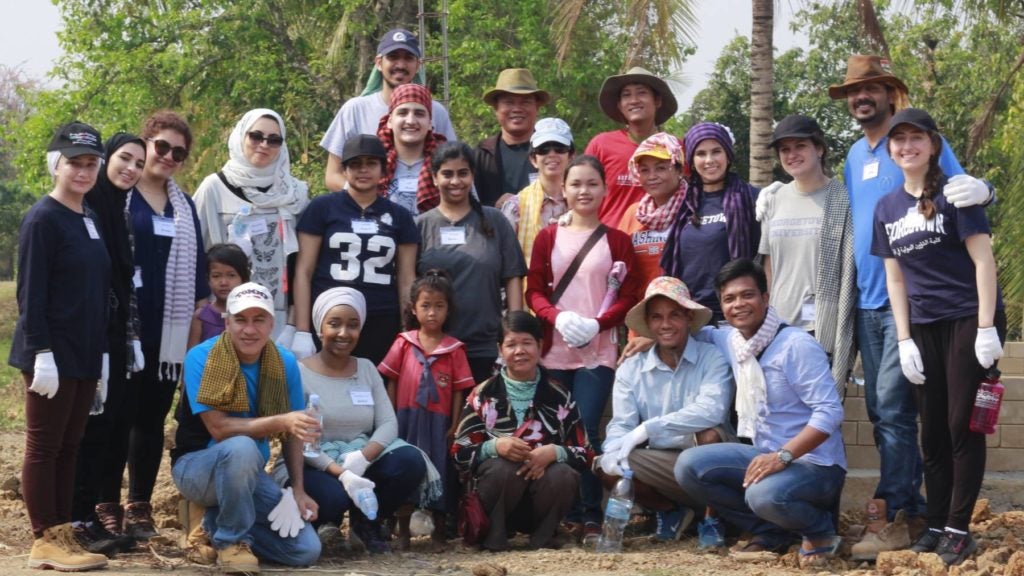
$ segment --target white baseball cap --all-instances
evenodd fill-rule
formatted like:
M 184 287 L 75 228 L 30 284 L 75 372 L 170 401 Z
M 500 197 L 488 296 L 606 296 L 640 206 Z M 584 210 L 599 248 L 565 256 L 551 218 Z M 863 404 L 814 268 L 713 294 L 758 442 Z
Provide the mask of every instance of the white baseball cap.
M 273 298 L 269 290 L 262 285 L 252 282 L 248 282 L 235 287 L 229 294 L 226 301 L 226 306 L 228 313 L 234 315 L 250 308 L 260 308 L 272 315 L 274 314 L 274 305 Z

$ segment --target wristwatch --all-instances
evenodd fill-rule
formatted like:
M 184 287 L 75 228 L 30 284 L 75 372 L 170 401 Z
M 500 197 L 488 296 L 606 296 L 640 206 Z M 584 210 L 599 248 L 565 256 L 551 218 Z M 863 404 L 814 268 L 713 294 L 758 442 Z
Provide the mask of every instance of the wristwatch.
M 794 458 L 792 453 L 788 450 L 783 448 L 783 449 L 778 450 L 777 455 L 778 459 L 783 465 L 788 467 L 792 462 Z

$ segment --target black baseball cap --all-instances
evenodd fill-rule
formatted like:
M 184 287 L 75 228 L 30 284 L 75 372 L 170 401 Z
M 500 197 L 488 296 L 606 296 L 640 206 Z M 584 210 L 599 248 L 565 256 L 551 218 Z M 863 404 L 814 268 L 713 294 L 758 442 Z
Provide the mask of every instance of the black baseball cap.
M 895 114 L 892 118 L 887 136 L 891 134 L 896 127 L 902 124 L 909 124 L 927 132 L 939 132 L 938 127 L 934 120 L 928 113 L 923 110 L 915 108 L 905 108 Z
M 778 142 L 786 138 L 811 138 L 815 135 L 822 136 L 823 133 L 819 125 L 814 119 L 804 115 L 794 114 L 785 117 L 777 124 L 772 134 L 772 138 L 768 146 L 770 148 L 775 147 Z
M 417 37 L 411 32 L 405 29 L 400 28 L 396 28 L 385 33 L 378 44 L 377 54 L 382 55 L 386 55 L 396 50 L 403 49 L 411 53 L 417 58 L 421 57 L 420 49 Z
M 103 158 L 105 154 L 102 142 L 102 138 L 99 131 L 87 124 L 77 121 L 73 121 L 60 127 L 55 133 L 47 149 L 48 152 L 56 151 L 66 158 L 72 158 L 84 155 L 93 155 Z
M 373 135 L 360 134 L 352 137 L 347 140 L 344 145 L 341 159 L 343 166 L 351 160 L 358 157 L 373 157 L 385 160 L 387 157 L 387 153 L 378 137 Z

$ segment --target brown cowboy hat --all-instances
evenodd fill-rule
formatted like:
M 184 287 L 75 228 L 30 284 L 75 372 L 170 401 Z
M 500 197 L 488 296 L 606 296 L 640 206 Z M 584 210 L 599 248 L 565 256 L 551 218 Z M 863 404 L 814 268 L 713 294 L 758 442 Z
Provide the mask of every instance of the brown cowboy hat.
M 678 104 L 667 83 L 662 79 L 642 67 L 632 67 L 626 74 L 611 76 L 605 79 L 600 91 L 599 100 L 602 111 L 610 118 L 620 124 L 626 124 L 626 120 L 618 108 L 618 103 L 622 87 L 628 84 L 643 84 L 648 86 L 661 98 L 661 106 L 656 110 L 655 123 L 659 125 L 664 123 L 674 115 L 678 108 Z
M 495 87 L 484 93 L 483 101 L 493 107 L 501 94 L 506 93 L 523 95 L 528 94 L 534 94 L 540 108 L 550 101 L 550 94 L 546 91 L 538 88 L 537 84 L 531 72 L 524 68 L 511 68 L 500 71 Z
M 853 86 L 869 82 L 877 82 L 889 85 L 901 93 L 905 97 L 908 93 L 908 89 L 902 81 L 887 70 L 888 61 L 874 55 L 854 55 L 849 57 L 846 75 L 842 84 L 829 86 L 829 96 L 833 99 L 842 99 L 846 97 L 847 90 Z

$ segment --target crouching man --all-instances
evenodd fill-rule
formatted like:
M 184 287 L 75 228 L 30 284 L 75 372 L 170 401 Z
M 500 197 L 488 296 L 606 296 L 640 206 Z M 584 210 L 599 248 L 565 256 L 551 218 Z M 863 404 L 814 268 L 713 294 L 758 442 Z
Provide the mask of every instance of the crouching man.
M 207 508 L 204 523 L 217 553 L 217 563 L 225 573 L 258 573 L 260 558 L 291 566 L 309 565 L 318 559 L 322 547 L 309 521 L 316 518 L 317 505 L 303 490 L 302 442 L 313 439 L 319 431 L 319 422 L 302 412 L 304 401 L 299 370 L 293 355 L 269 340 L 274 324 L 274 302 L 269 290 L 255 283 L 245 283 L 233 289 L 227 299 L 226 331 L 218 338 L 201 343 L 186 354 L 184 374 L 184 396 L 179 403 L 176 446 L 172 453 L 172 476 L 175 484 L 185 498 Z M 281 438 L 292 487 L 282 490 L 264 470 L 269 456 L 269 440 L 273 437 Z

